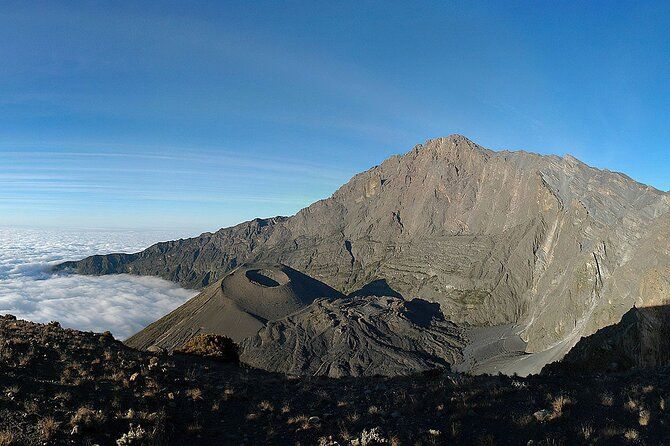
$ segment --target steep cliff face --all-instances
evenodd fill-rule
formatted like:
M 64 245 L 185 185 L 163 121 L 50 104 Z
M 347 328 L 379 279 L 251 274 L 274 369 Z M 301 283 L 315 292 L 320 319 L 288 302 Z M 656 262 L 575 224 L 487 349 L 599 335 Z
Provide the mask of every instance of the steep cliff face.
M 558 344 L 567 351 L 580 337 L 619 320 L 639 296 L 636 256 L 646 256 L 641 245 L 658 218 L 670 210 L 669 195 L 638 183 L 621 174 L 592 168 L 571 157 L 544 156 L 523 152 L 492 152 L 458 135 L 431 140 L 352 178 L 329 198 L 312 204 L 292 217 L 256 220 L 190 239 L 157 244 L 139 254 L 95 257 L 63 265 L 85 274 L 127 273 L 156 275 L 198 288 L 214 282 L 243 262 L 283 263 L 348 294 L 376 280 L 385 279 L 392 289 L 407 299 L 418 298 L 439 303 L 446 317 L 457 324 L 482 325 L 517 324 L 530 352 L 542 351 Z
M 646 237 L 667 214 L 669 202 L 667 194 L 639 184 L 622 175 L 591 168 L 571 158 L 566 158 L 558 177 L 552 178 L 547 174 L 550 169 L 543 170 L 549 188 L 555 193 L 561 210 L 550 225 L 550 229 L 536 254 L 537 261 L 533 285 L 527 293 L 531 309 L 521 322 L 526 328 L 523 335 L 531 352 L 551 346 L 547 341 L 562 341 L 567 350 L 582 336 L 590 334 L 600 328 L 618 321 L 640 296 L 638 292 L 647 262 L 642 258 L 655 255 L 649 248 Z M 658 262 L 668 264 L 665 258 L 658 258 Z M 627 290 L 621 286 L 624 276 Z M 667 235 L 667 229 L 659 229 Z
M 668 366 L 670 362 L 670 307 L 666 306 L 654 307 L 633 308 L 626 312 L 618 323 L 609 325 L 582 339 L 570 350 L 560 362 L 550 364 L 543 368 L 542 372 L 546 374 L 562 373 L 567 372 L 581 374 L 629 371 L 633 369 L 641 369 Z
M 548 371 L 571 370 L 582 372 L 610 370 L 620 371 L 635 368 L 644 368 L 670 365 L 670 213 L 656 219 L 641 238 L 640 242 L 606 283 L 602 294 L 606 302 L 596 307 L 591 321 L 592 335 L 581 339 L 560 364 L 550 367 Z

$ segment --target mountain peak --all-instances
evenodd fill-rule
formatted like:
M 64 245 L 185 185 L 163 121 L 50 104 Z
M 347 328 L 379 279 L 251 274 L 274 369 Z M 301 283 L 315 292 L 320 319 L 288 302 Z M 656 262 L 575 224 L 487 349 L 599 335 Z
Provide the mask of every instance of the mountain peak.
M 491 152 L 458 133 L 424 142 L 405 155 L 393 157 L 351 179 L 329 198 L 316 202 L 292 217 L 248 222 L 209 235 L 177 243 L 162 243 L 136 254 L 95 257 L 66 265 L 88 274 L 125 273 L 156 275 L 197 289 L 216 282 L 243 263 L 284 264 L 346 295 L 385 280 L 389 295 L 421 299 L 438 304 L 446 319 L 460 326 L 516 325 L 522 333 L 527 352 L 541 352 L 561 343 L 551 354 L 558 357 L 583 337 L 620 317 L 635 300 L 641 278 L 650 277 L 653 285 L 658 275 L 647 258 L 660 259 L 653 251 L 660 244 L 654 231 L 655 219 L 670 208 L 670 198 L 653 192 L 624 176 L 589 167 L 569 156 L 562 157 L 523 152 Z M 508 366 L 510 372 L 536 373 L 547 358 L 541 355 Z M 249 321 L 257 328 L 269 319 L 256 311 L 263 321 Z M 327 316 L 332 309 L 327 308 L 314 314 Z M 219 315 L 216 324 L 231 322 Z M 203 318 L 219 313 L 204 313 Z
M 463 135 L 459 134 L 450 134 L 450 135 L 433 139 L 427 140 L 426 145 L 434 144 L 441 145 L 451 145 L 456 146 L 462 148 L 483 148 L 477 144 L 470 139 Z
M 425 151 L 439 157 L 456 158 L 462 158 L 463 156 L 480 155 L 487 155 L 494 152 L 477 144 L 465 136 L 458 134 L 452 134 L 447 136 L 430 139 L 424 143 L 415 146 L 415 154 Z

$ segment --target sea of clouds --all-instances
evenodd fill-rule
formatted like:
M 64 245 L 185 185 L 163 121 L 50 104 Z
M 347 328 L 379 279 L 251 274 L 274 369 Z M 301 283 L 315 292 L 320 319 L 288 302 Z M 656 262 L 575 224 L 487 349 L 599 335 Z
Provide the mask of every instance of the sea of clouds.
M 53 230 L 0 228 L 0 314 L 13 314 L 19 318 L 39 322 L 59 321 L 63 326 L 88 331 L 110 331 L 119 339 L 125 338 L 172 310 L 196 294 L 193 290 L 186 290 L 173 283 L 158 278 L 121 275 L 95 277 L 61 273 L 53 274 L 50 270 L 53 265 L 66 260 L 76 260 L 89 255 L 116 252 L 137 252 L 159 241 L 177 238 L 186 234 L 163 231 L 97 230 Z

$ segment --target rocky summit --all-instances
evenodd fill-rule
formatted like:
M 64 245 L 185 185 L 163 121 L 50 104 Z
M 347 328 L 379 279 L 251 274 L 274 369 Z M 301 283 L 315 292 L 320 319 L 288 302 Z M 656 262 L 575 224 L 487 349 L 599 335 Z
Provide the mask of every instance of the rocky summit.
M 182 311 L 168 324 L 151 326 L 128 342 L 145 349 L 154 339 L 176 345 L 198 332 L 220 332 L 242 341 L 242 357 L 261 367 L 293 373 L 355 374 L 372 369 L 387 352 L 394 352 L 393 373 L 416 371 L 417 364 L 450 363 L 474 372 L 538 373 L 545 364 L 561 359 L 579 340 L 621 320 L 631 308 L 664 305 L 670 299 L 668 254 L 670 194 L 636 182 L 622 174 L 591 167 L 570 156 L 544 156 L 532 153 L 488 150 L 460 135 L 430 140 L 353 177 L 329 198 L 317 202 L 289 217 L 258 219 L 189 239 L 159 243 L 139 253 L 96 256 L 58 266 L 84 274 L 126 273 L 159 276 L 192 288 L 205 288 L 193 301 L 213 309 L 204 313 Z M 300 292 L 265 317 L 248 302 L 264 298 L 257 293 L 236 301 L 218 284 L 230 274 L 242 274 L 241 266 L 257 264 L 289 268 L 331 289 L 322 296 Z M 417 299 L 439 305 L 439 316 L 422 325 L 407 315 L 407 306 Z M 358 345 L 370 350 L 353 361 Z M 346 359 L 332 357 L 332 351 L 341 352 Z M 490 334 L 505 331 L 503 338 Z

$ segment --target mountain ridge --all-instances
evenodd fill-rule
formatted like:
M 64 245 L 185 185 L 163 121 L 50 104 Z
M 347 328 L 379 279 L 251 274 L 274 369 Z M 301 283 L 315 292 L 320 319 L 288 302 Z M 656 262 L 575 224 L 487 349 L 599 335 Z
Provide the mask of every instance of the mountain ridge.
M 572 157 L 486 149 L 458 134 L 417 145 L 404 155 L 396 155 L 353 177 L 328 198 L 316 202 L 292 216 L 254 220 L 195 237 L 155 245 L 140 253 L 97 256 L 59 266 L 87 274 L 126 273 L 156 275 L 192 288 L 204 288 L 245 262 L 283 263 L 347 294 L 381 279 L 406 299 L 419 298 L 439 303 L 446 318 L 460 325 L 473 326 L 518 325 L 529 352 L 539 352 L 559 346 L 563 353 L 571 348 L 580 338 L 618 320 L 639 296 L 616 286 L 616 276 L 627 269 L 630 258 L 643 258 L 651 248 L 644 243 L 645 235 L 670 208 L 670 195 L 620 174 L 593 168 Z M 650 267 L 633 267 L 643 277 Z M 626 274 L 634 283 L 636 275 Z

